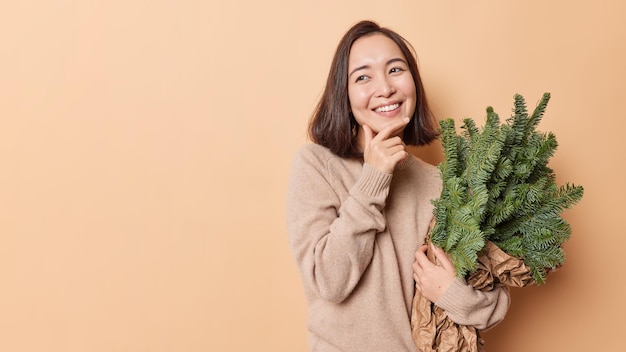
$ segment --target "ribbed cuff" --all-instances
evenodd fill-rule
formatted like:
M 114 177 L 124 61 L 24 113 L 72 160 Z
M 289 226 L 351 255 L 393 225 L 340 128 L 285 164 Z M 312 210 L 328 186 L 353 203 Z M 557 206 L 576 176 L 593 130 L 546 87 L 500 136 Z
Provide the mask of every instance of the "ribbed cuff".
M 465 283 L 462 279 L 456 278 L 450 285 L 441 298 L 434 304 L 446 311 L 450 316 L 454 316 L 456 317 L 468 315 L 468 308 L 463 305 L 464 298 L 468 297 L 473 289 Z
M 376 198 L 382 197 L 386 198 L 393 175 L 384 173 L 372 166 L 364 162 L 362 174 L 360 178 L 355 185 L 358 190 L 364 194 Z

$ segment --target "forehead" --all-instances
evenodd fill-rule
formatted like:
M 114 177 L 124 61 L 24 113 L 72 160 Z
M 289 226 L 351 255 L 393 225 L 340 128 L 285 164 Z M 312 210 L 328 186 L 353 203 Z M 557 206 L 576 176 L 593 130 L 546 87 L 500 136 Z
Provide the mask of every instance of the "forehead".
M 365 36 L 358 39 L 354 42 L 350 50 L 348 66 L 352 67 L 364 65 L 372 65 L 378 63 L 386 63 L 389 59 L 398 58 L 406 59 L 399 46 L 391 39 L 380 33 L 376 33 L 371 35 Z

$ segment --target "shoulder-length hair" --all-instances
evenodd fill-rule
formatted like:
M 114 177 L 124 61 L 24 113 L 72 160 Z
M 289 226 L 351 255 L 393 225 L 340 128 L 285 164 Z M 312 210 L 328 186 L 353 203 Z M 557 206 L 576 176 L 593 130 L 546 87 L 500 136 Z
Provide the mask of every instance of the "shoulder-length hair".
M 396 43 L 405 57 L 416 88 L 416 108 L 413 116 L 403 133 L 403 140 L 405 144 L 419 146 L 428 144 L 438 137 L 438 131 L 435 120 L 430 112 L 414 54 L 414 50 L 408 41 L 399 34 L 372 21 L 361 21 L 348 30 L 338 44 L 330 69 L 325 88 L 309 123 L 308 133 L 310 138 L 313 142 L 328 148 L 337 155 L 343 157 L 362 157 L 362 152 L 357 143 L 358 124 L 351 112 L 348 94 L 348 63 L 350 51 L 354 42 L 361 37 L 378 33 L 386 36 Z

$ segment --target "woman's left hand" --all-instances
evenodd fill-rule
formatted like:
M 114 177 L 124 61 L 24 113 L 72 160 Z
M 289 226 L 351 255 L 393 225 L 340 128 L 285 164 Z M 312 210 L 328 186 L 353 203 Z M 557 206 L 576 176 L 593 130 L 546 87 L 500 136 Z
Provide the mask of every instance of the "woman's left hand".
M 416 282 L 416 288 L 423 296 L 432 302 L 437 302 L 443 295 L 450 285 L 455 279 L 455 270 L 452 263 L 444 251 L 441 248 L 433 246 L 431 242 L 429 245 L 423 245 L 415 252 L 415 260 L 412 267 L 414 272 L 413 276 Z M 430 261 L 426 255 L 428 249 L 432 250 L 436 258 L 437 264 Z

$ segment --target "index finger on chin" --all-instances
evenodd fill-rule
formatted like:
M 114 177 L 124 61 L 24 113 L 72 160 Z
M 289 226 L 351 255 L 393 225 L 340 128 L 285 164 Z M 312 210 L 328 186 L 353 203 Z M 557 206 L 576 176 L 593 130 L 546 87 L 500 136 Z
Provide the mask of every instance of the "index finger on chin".
M 381 140 L 385 140 L 394 133 L 401 129 L 402 128 L 407 125 L 407 123 L 411 120 L 407 117 L 404 118 L 399 120 L 397 120 L 393 121 L 387 125 L 380 131 L 376 137 L 376 138 L 380 138 Z

